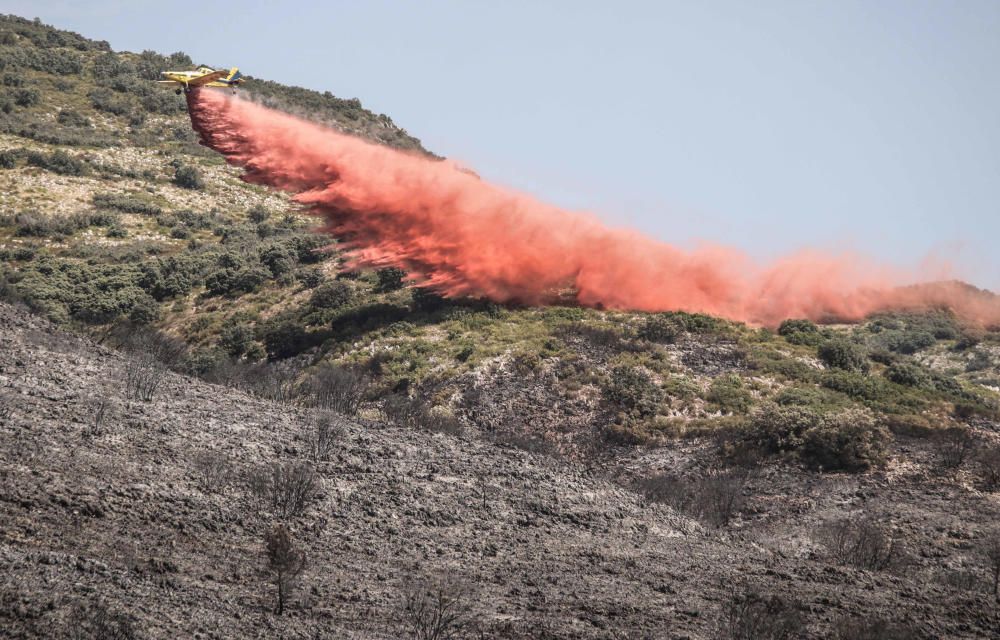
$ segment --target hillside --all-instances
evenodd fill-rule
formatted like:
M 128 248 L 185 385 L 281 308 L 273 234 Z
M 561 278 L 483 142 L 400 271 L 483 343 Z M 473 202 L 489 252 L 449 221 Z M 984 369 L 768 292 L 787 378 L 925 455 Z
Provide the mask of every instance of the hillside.
M 855 325 L 820 325 L 796 318 L 766 329 L 697 314 L 606 311 L 569 306 L 525 307 L 471 299 L 449 300 L 407 285 L 397 269 L 343 271 L 335 239 L 312 231 L 317 222 L 280 193 L 240 181 L 240 172 L 197 142 L 182 98 L 151 83 L 163 69 L 193 65 L 187 54 L 114 52 L 104 43 L 13 16 L 0 18 L 0 293 L 2 471 L 0 548 L 8 579 L 0 595 L 0 621 L 25 638 L 104 609 L 133 616 L 141 637 L 415 637 L 399 604 L 412 582 L 451 574 L 470 596 L 462 602 L 484 637 L 724 637 L 720 623 L 758 615 L 774 624 L 805 625 L 791 637 L 827 637 L 845 621 L 892 622 L 903 636 L 982 638 L 998 630 L 990 563 L 1000 486 L 1000 328 L 964 323 L 948 310 L 878 314 Z M 250 77 L 241 91 L 251 99 L 383 145 L 436 158 L 388 117 L 333 96 Z M 283 521 L 308 554 L 307 569 L 285 615 L 276 617 L 261 562 L 263 535 Z M 290 515 L 261 495 L 265 465 L 307 462 L 319 486 L 303 511 Z M 323 419 L 340 425 L 324 460 L 308 455 L 308 442 Z M 130 387 L 138 371 L 169 372 L 147 401 Z
M 995 496 L 935 477 L 933 448 L 909 437 L 891 449 L 895 462 L 887 473 L 818 475 L 767 464 L 749 479 L 742 513 L 720 530 L 619 485 L 600 472 L 479 438 L 335 417 L 328 448 L 317 456 L 316 438 L 324 413 L 271 401 L 168 373 L 150 402 L 129 398 L 128 357 L 59 331 L 15 306 L 0 305 L 0 380 L 3 386 L 0 517 L 0 624 L 7 637 L 102 637 L 71 632 L 130 618 L 135 637 L 263 637 L 362 638 L 417 637 L 405 598 L 429 583 L 447 586 L 465 622 L 460 637 L 515 638 L 716 638 L 740 602 L 772 597 L 766 612 L 804 619 L 810 638 L 828 637 L 838 625 L 887 620 L 908 637 L 984 638 L 1000 627 L 989 593 L 988 568 L 976 545 L 1000 512 Z M 897 547 L 887 568 L 859 567 L 829 558 L 822 526 L 865 513 L 891 524 Z M 265 564 L 264 534 L 274 522 L 285 522 L 308 562 L 283 616 L 273 615 L 274 589 Z M 297 512 L 254 486 L 255 474 L 304 464 L 316 469 L 315 485 Z M 651 469 L 684 468 L 702 475 L 714 456 L 708 446 L 687 443 L 672 450 L 643 454 L 629 463 Z

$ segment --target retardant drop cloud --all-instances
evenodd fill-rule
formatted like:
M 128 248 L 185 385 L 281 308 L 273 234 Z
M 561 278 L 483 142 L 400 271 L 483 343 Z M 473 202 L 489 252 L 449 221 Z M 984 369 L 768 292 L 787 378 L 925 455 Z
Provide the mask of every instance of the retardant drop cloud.
M 715 245 L 688 252 L 630 230 L 609 228 L 590 215 L 563 210 L 522 194 L 490 184 L 452 164 L 397 151 L 229 95 L 197 89 L 188 94 L 189 113 L 203 144 L 223 154 L 228 162 L 245 169 L 244 180 L 286 191 L 324 220 L 323 230 L 340 239 L 350 267 L 398 267 L 407 271 L 413 281 L 447 297 L 469 296 L 534 305 L 572 302 L 589 307 L 650 311 L 683 310 L 772 326 L 787 318 L 857 320 L 875 311 L 948 307 L 970 323 L 1000 325 L 1000 298 L 956 282 L 939 282 L 900 287 L 910 276 L 854 256 L 836 256 L 807 250 L 763 266 L 737 251 Z

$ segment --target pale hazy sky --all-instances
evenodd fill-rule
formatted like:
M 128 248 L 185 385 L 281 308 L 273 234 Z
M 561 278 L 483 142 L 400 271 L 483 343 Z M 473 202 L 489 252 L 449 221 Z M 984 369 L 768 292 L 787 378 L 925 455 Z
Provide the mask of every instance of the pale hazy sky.
M 366 107 L 389 115 L 432 150 L 475 168 L 484 178 L 529 192 L 560 205 L 591 211 L 613 224 L 633 226 L 663 240 L 687 245 L 699 238 L 738 247 L 758 257 L 772 257 L 804 247 L 859 250 L 901 267 L 913 267 L 929 256 L 954 261 L 962 278 L 1000 291 L 1000 0 L 905 1 L 669 2 L 308 2 L 120 1 L 0 1 L 0 9 L 109 41 L 116 50 L 186 51 L 197 63 L 241 67 L 247 74 L 360 99 Z

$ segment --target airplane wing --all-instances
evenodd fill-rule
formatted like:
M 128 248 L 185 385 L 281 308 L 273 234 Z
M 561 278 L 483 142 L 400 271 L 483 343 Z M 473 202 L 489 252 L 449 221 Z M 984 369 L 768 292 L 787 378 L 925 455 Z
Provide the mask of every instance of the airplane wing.
M 228 70 L 212 71 L 204 75 L 193 78 L 187 82 L 188 85 L 193 86 L 201 86 L 217 80 L 226 76 L 230 73 Z

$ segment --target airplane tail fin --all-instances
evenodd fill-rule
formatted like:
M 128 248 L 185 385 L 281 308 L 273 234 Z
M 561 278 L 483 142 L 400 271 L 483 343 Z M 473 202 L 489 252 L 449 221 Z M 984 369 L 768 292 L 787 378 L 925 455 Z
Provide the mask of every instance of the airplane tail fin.
M 225 79 L 225 81 L 230 83 L 237 82 L 237 83 L 242 79 L 242 75 L 239 71 L 237 67 L 232 67 L 228 75 Z

